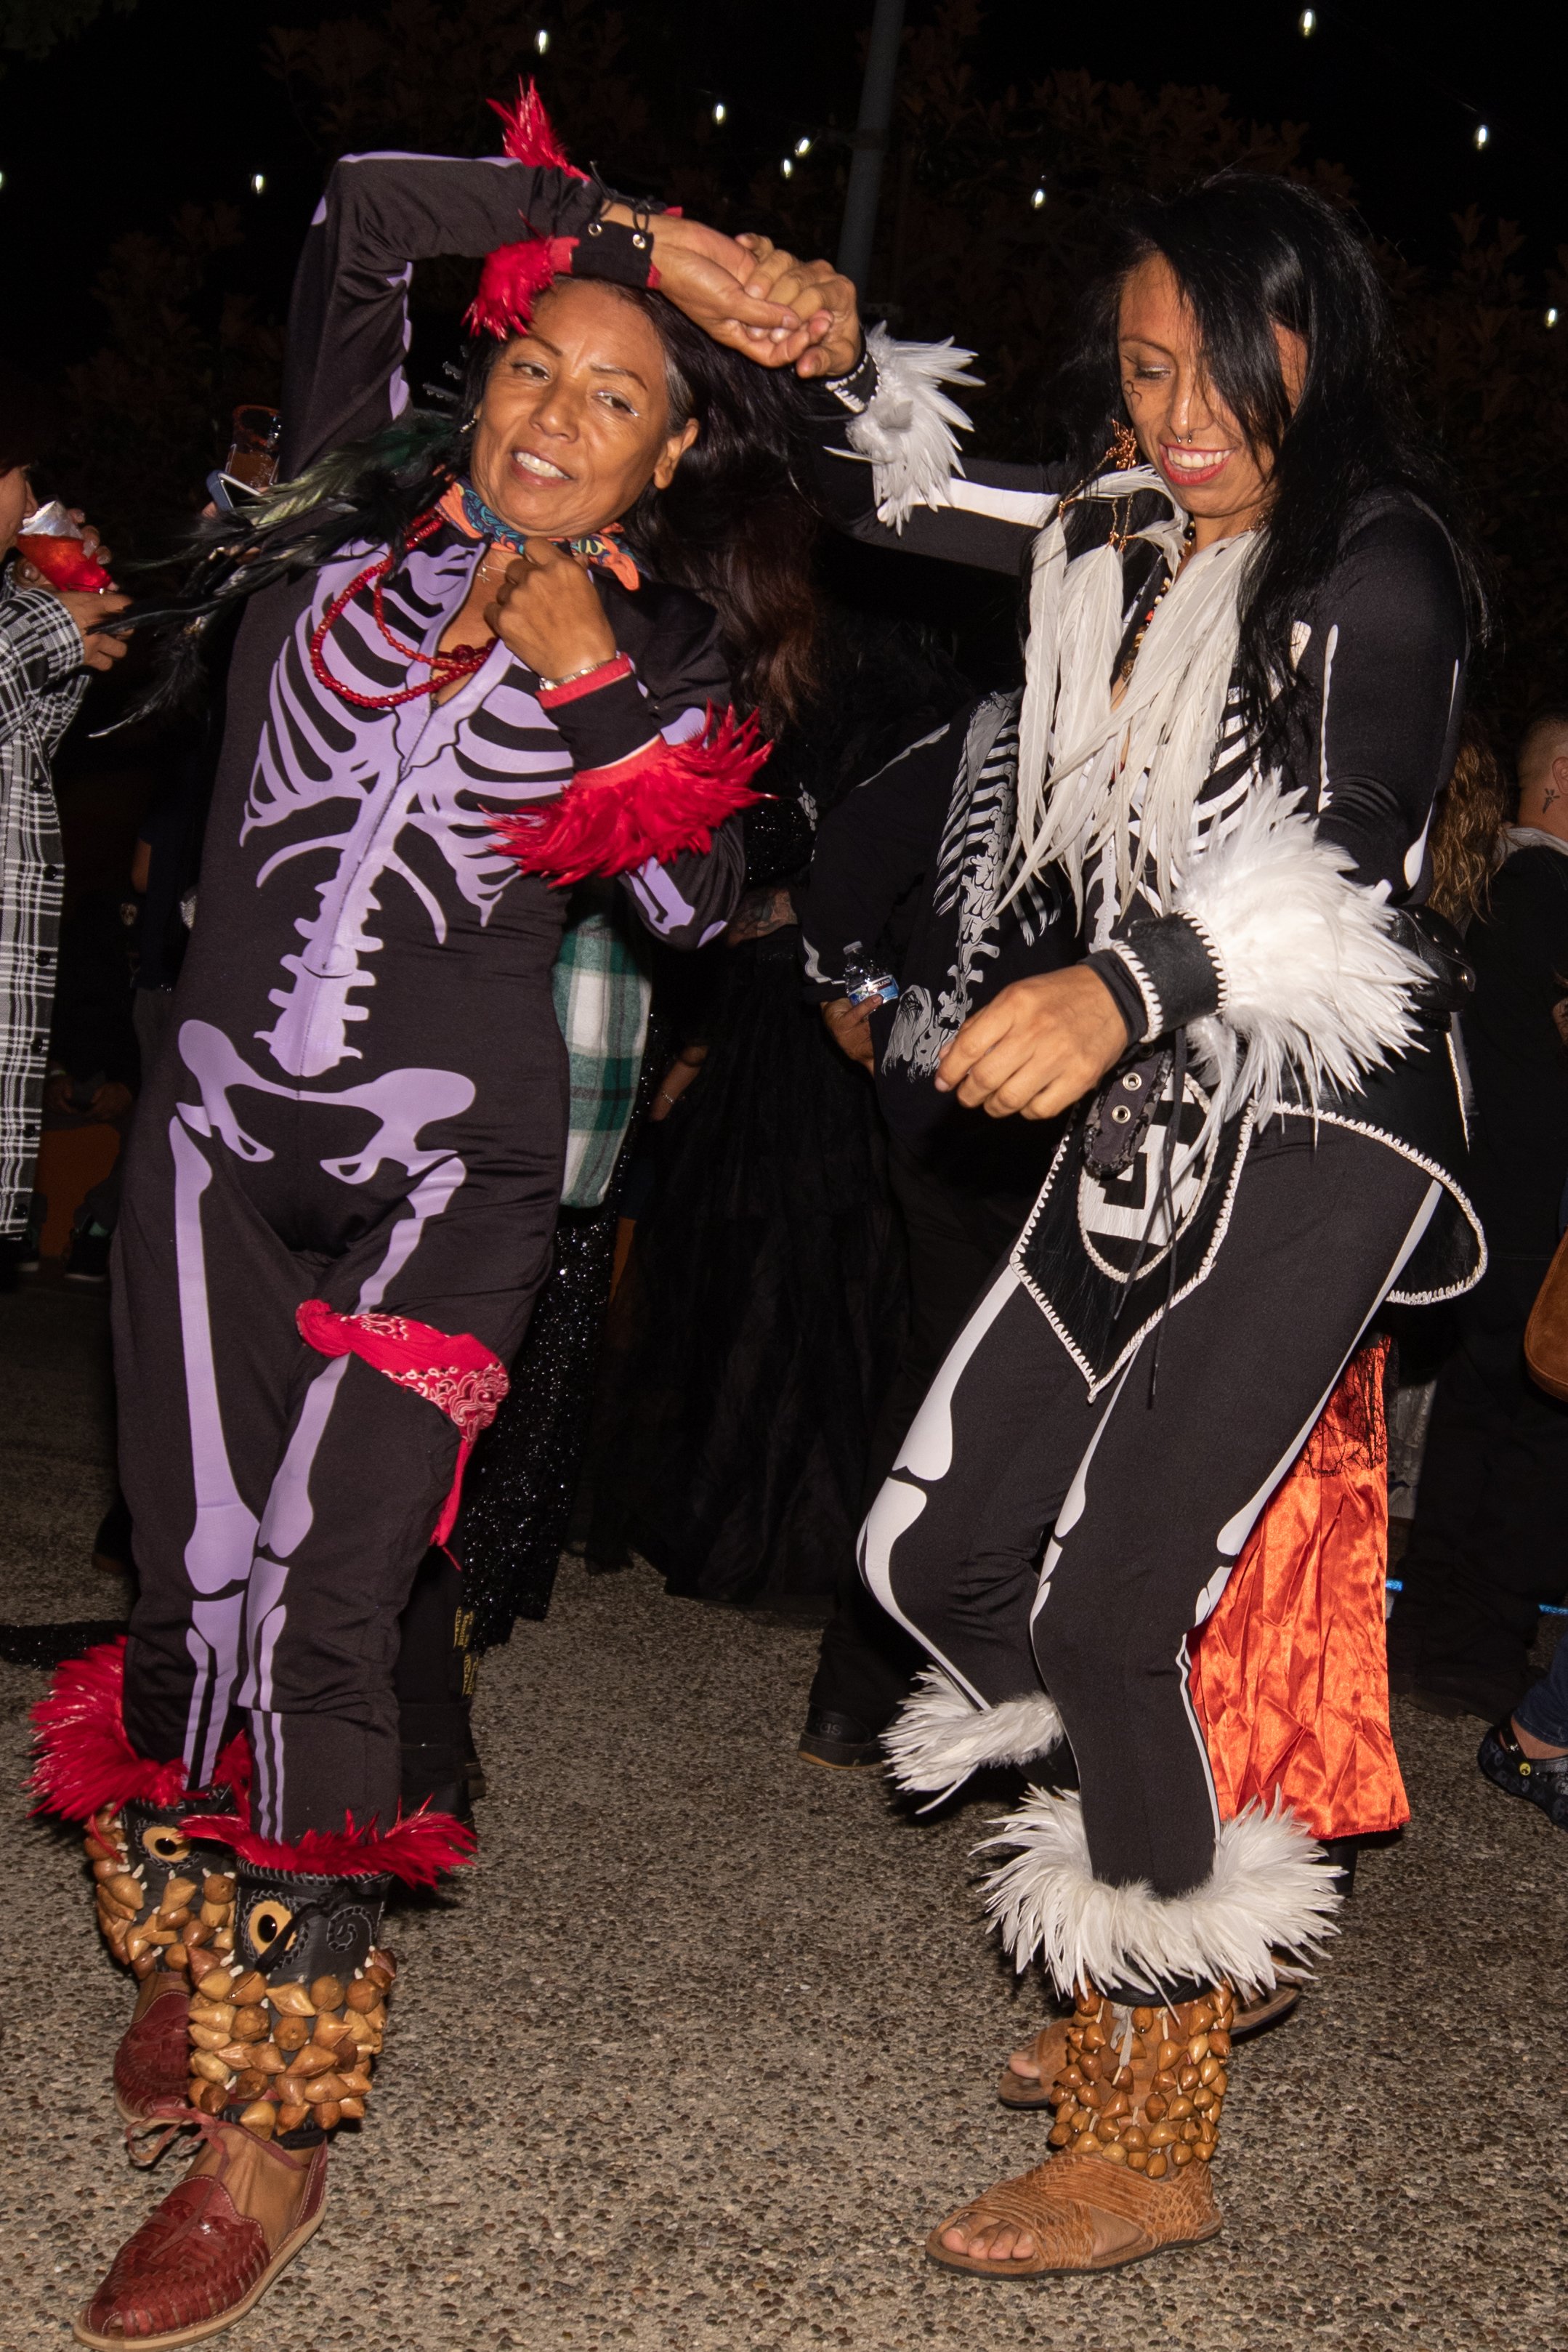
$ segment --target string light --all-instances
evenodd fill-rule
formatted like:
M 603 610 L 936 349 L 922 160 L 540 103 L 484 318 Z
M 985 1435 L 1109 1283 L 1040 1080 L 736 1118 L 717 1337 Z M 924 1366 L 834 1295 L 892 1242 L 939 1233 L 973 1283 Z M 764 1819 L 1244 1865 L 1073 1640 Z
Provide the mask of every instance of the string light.
M 1300 12 L 1298 21 L 1299 31 L 1303 37 L 1310 37 L 1317 28 L 1317 15 L 1314 9 L 1308 7 Z
M 251 175 L 249 185 L 254 195 L 259 196 L 265 192 L 266 184 L 265 175 L 260 173 L 256 173 Z
M 786 157 L 782 160 L 780 168 L 783 176 L 787 179 L 793 176 L 795 167 L 793 158 Z
M 721 125 L 727 121 L 727 105 L 721 100 L 713 105 L 711 111 L 711 119 L 716 125 Z
M 810 137 L 803 137 L 795 142 L 794 152 L 796 158 L 804 158 L 811 152 L 812 142 Z
M 1478 151 L 1484 149 L 1489 142 L 1490 134 L 1489 125 L 1483 121 L 1477 124 L 1473 135 L 1473 144 Z
M 1047 192 L 1045 185 L 1036 185 L 1030 199 L 1032 207 L 1037 210 L 1043 208 L 1047 202 Z
M 547 53 L 550 46 L 551 36 L 547 28 L 542 27 L 536 32 L 534 46 L 537 53 L 542 56 Z
M 1544 314 L 1544 325 L 1548 330 L 1554 329 L 1559 320 L 1559 312 L 1556 307 L 1550 307 Z
M 4 189 L 5 183 L 5 175 L 4 171 L 0 171 L 0 190 Z

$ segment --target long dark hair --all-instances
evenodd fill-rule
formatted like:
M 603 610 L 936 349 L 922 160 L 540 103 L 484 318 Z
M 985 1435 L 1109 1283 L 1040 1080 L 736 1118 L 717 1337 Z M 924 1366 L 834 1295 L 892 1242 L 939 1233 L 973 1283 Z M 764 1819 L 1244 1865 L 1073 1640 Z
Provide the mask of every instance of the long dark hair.
M 700 431 L 665 492 L 647 489 L 625 520 L 627 538 L 655 577 L 699 593 L 714 607 L 734 670 L 738 702 L 757 711 L 771 732 L 795 717 L 813 683 L 816 611 L 811 563 L 817 519 L 792 486 L 792 410 L 788 390 L 769 371 L 714 343 L 660 295 L 617 288 L 614 291 L 644 310 L 663 343 L 672 430 L 694 416 Z M 157 684 L 134 716 L 184 700 L 200 671 L 203 643 L 214 619 L 258 589 L 319 566 L 350 543 L 390 544 L 468 468 L 471 429 L 490 370 L 505 346 L 487 340 L 466 355 L 461 401 L 447 411 L 412 409 L 381 436 L 330 453 L 243 515 L 222 517 L 200 529 L 196 562 L 181 594 L 127 618 L 161 637 L 163 658 Z
M 1086 480 L 1099 470 L 1112 431 L 1129 422 L 1121 394 L 1118 343 L 1120 295 L 1129 272 L 1157 254 L 1168 262 L 1194 316 L 1211 379 L 1255 449 L 1274 461 L 1269 509 L 1243 597 L 1238 675 L 1246 724 L 1267 747 L 1283 724 L 1292 675 L 1289 640 L 1304 602 L 1327 578 L 1365 501 L 1377 491 L 1405 491 L 1432 509 L 1449 533 L 1477 635 L 1485 627 L 1484 597 L 1446 470 L 1413 415 L 1388 299 L 1363 244 L 1345 216 L 1308 189 L 1273 176 L 1227 171 L 1172 199 L 1142 204 L 1122 223 L 1115 263 L 1090 294 L 1078 346 L 1064 370 L 1063 394 L 1074 463 Z M 1300 401 L 1292 413 L 1280 367 L 1276 324 L 1302 336 L 1308 358 Z

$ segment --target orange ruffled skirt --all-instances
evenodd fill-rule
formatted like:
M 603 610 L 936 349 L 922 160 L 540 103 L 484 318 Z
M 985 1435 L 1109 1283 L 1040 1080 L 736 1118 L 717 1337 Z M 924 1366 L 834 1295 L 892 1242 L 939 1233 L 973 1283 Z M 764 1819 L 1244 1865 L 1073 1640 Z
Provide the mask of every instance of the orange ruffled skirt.
M 1362 1349 L 1352 1360 L 1301 1453 L 1255 1529 L 1212 1615 L 1192 1640 L 1191 1689 L 1209 1751 L 1222 1819 L 1232 1819 L 1255 1799 L 1282 1799 L 1321 1840 L 1395 1829 L 1410 1818 L 1389 1721 L 1384 1594 L 1387 1557 L 1387 1436 L 1383 1401 L 1384 1339 Z

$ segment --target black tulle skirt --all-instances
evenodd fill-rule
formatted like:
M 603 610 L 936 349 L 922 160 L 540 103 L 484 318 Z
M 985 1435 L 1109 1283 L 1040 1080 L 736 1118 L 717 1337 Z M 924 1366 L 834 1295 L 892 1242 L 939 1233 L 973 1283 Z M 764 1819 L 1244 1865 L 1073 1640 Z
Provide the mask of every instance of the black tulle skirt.
M 886 1181 L 883 1139 L 869 1078 L 839 1053 L 799 989 L 798 931 L 791 927 L 724 950 L 705 1028 L 709 1050 L 700 1074 L 658 1131 L 660 1163 L 609 1318 L 580 1526 L 591 1567 L 616 1568 L 637 1551 L 663 1572 L 672 1591 L 715 1601 L 816 1611 L 825 1607 L 857 1533 L 870 1428 L 900 1344 L 907 1303 L 902 1243 Z

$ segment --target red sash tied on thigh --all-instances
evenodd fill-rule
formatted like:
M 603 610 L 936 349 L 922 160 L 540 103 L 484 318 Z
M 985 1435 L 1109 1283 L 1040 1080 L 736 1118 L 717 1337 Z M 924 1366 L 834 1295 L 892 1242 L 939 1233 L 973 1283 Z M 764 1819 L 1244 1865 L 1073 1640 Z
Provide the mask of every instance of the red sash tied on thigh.
M 469 1333 L 450 1334 L 409 1318 L 380 1312 L 341 1314 L 321 1299 L 304 1300 L 296 1311 L 297 1327 L 306 1342 L 328 1358 L 354 1354 L 372 1368 L 436 1405 L 458 1429 L 460 1443 L 455 1475 L 430 1541 L 444 1543 L 457 1519 L 465 1467 L 476 1438 L 493 1420 L 510 1383 L 500 1358 Z

